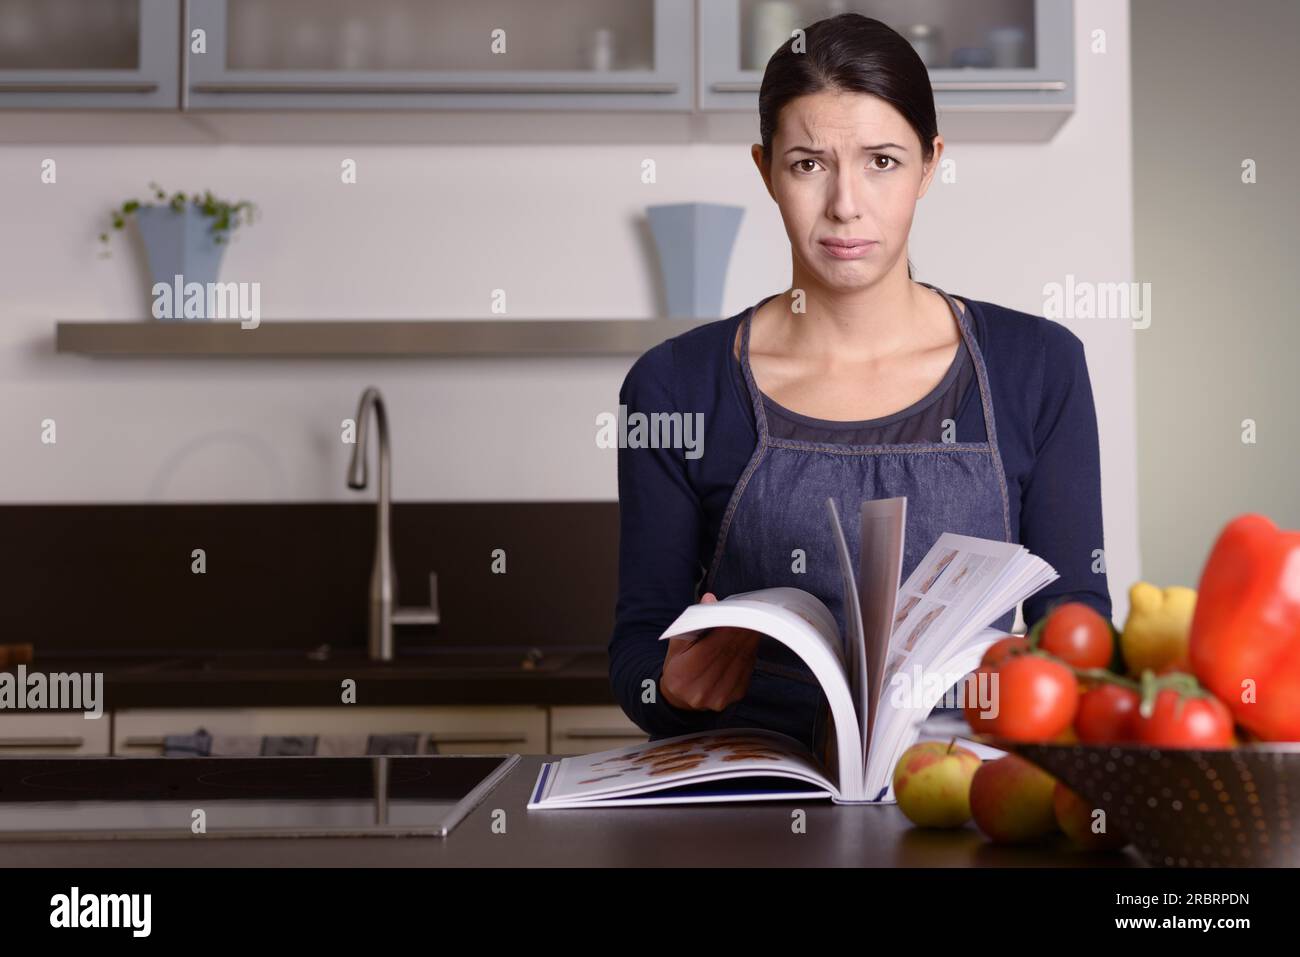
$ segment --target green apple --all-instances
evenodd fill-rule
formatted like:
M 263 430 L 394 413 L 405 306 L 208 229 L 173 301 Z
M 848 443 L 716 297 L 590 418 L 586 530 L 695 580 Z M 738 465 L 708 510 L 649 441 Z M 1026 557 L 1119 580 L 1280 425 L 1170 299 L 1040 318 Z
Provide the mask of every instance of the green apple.
M 1054 778 L 1033 764 L 1015 755 L 1008 755 L 1001 758 L 983 763 L 972 780 L 970 794 L 971 813 L 979 829 L 996 843 L 1021 843 L 1036 840 L 1057 830 L 1053 799 L 1056 782 Z
M 970 797 L 971 782 L 981 764 L 980 758 L 969 750 L 955 745 L 955 740 L 947 742 L 929 741 L 915 744 L 902 755 L 893 773 L 893 789 L 900 809 L 909 820 L 921 827 L 950 828 L 960 827 L 971 818 Z

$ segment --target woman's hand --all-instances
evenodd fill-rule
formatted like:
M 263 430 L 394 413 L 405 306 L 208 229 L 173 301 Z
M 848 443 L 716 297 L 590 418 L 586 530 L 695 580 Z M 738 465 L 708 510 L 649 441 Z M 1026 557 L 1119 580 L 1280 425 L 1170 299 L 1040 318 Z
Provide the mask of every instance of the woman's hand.
M 695 638 L 670 638 L 660 685 L 660 692 L 669 704 L 680 709 L 720 711 L 744 697 L 750 683 L 761 633 L 744 628 L 720 627 L 711 629 L 704 636 Z M 712 593 L 705 593 L 700 603 L 710 603 L 718 601 Z

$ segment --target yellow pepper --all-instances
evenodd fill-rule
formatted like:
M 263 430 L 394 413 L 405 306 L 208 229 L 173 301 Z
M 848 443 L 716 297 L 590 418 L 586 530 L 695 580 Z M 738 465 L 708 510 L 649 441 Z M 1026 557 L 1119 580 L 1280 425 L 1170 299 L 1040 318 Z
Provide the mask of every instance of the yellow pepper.
M 1121 651 L 1130 674 L 1137 675 L 1148 668 L 1156 672 L 1170 665 L 1186 669 L 1189 634 L 1197 598 L 1197 590 L 1175 585 L 1163 589 L 1146 582 L 1137 582 L 1129 589 L 1130 609 L 1121 637 Z

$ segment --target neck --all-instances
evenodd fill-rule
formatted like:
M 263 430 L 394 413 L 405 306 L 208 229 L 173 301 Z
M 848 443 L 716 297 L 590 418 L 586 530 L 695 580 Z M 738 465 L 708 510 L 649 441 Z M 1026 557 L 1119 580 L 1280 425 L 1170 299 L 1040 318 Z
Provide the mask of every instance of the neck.
M 780 323 L 774 324 L 773 338 L 781 342 L 781 351 L 787 354 L 845 362 L 868 362 L 907 350 L 926 338 L 928 333 L 926 301 L 930 293 L 909 278 L 904 255 L 893 269 L 869 286 L 845 290 L 824 285 L 798 263 L 794 264 L 791 289 L 776 298 L 784 305 Z M 805 313 L 795 313 L 791 311 L 793 289 L 804 290 Z

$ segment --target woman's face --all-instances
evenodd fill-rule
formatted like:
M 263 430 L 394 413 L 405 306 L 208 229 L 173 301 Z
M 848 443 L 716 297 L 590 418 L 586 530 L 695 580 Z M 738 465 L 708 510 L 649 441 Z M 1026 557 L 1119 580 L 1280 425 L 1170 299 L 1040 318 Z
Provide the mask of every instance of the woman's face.
M 917 200 L 926 193 L 942 150 L 942 137 L 935 136 L 934 155 L 925 165 L 919 138 L 902 114 L 884 100 L 869 94 L 825 91 L 794 99 L 782 109 L 773 139 L 770 165 L 765 164 L 760 144 L 752 152 L 770 194 L 778 204 L 798 267 L 829 288 L 849 289 L 869 285 L 906 260 L 907 242 Z M 862 240 L 864 245 L 846 247 L 831 241 Z

